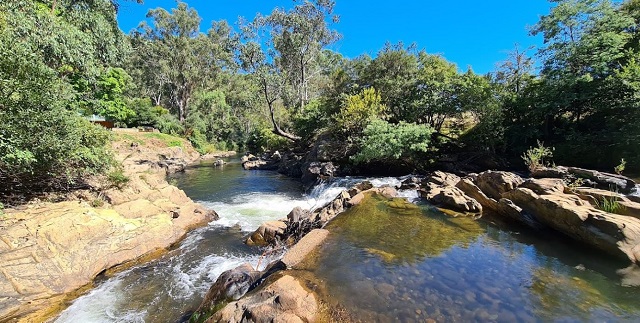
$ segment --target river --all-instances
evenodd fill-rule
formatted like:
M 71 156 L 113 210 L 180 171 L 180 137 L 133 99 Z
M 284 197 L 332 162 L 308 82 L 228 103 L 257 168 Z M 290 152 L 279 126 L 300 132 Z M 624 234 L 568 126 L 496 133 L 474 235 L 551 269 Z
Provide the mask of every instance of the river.
M 427 318 L 450 321 L 549 321 L 636 321 L 640 319 L 640 302 L 635 301 L 640 290 L 636 287 L 624 287 L 615 271 L 624 265 L 552 233 L 538 232 L 501 222 L 496 218 L 486 217 L 478 221 L 467 218 L 448 218 L 429 205 L 390 207 L 375 199 L 373 204 L 349 211 L 347 216 L 337 218 L 331 229 L 334 233 L 323 247 L 315 264 L 314 275 L 326 283 L 325 298 L 331 299 L 330 305 L 349 313 L 345 318 L 364 321 L 423 321 Z M 190 233 L 188 237 L 159 259 L 95 281 L 96 287 L 76 300 L 57 318 L 55 322 L 183 322 L 197 306 L 210 286 L 222 272 L 245 262 L 263 267 L 270 259 L 261 259 L 262 250 L 244 245 L 241 239 L 265 221 L 282 218 L 295 206 L 313 208 L 330 200 L 357 179 L 344 179 L 318 186 L 305 194 L 299 182 L 269 171 L 244 171 L 238 162 L 233 160 L 220 169 L 205 163 L 174 176 L 172 180 L 193 199 L 217 211 L 221 219 Z M 397 178 L 374 179 L 374 185 L 400 184 Z M 416 199 L 415 193 L 403 192 L 406 197 Z

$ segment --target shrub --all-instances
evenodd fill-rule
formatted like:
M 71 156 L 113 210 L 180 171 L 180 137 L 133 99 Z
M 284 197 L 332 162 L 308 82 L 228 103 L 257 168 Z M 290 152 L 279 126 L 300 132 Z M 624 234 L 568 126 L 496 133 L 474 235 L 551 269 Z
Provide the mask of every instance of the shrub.
M 548 166 L 548 162 L 544 162 L 546 158 L 553 158 L 553 148 L 545 147 L 542 142 L 538 141 L 538 147 L 530 147 L 522 156 L 526 166 L 528 167 L 530 171 L 534 171 L 543 167 Z
M 179 135 L 183 134 L 185 129 L 178 119 L 174 116 L 170 114 L 162 114 L 157 120 L 156 126 L 159 131 L 165 134 L 174 135 Z
M 360 133 L 373 119 L 383 117 L 386 110 L 386 106 L 382 102 L 380 94 L 373 88 L 369 88 L 362 91 L 361 93 L 349 96 L 344 100 L 342 108 L 339 113 L 335 116 L 336 121 L 335 126 L 340 131 L 347 133 Z
M 304 138 L 310 138 L 320 129 L 329 124 L 326 108 L 320 100 L 312 100 L 299 112 L 294 115 L 292 119 L 293 127 L 295 131 L 294 132 Z
M 412 123 L 406 123 L 392 124 L 380 119 L 374 119 L 364 130 L 364 135 L 360 143 L 360 151 L 353 158 L 355 163 L 368 162 L 374 160 L 379 160 L 392 159 L 397 160 L 403 158 L 414 163 L 418 153 L 426 152 L 429 144 L 433 129 L 426 125 L 419 125 Z
M 254 152 L 260 152 L 272 150 L 281 150 L 289 145 L 289 141 L 285 138 L 277 135 L 269 128 L 264 128 L 260 129 L 257 129 L 252 132 L 247 143 L 247 148 Z
M 624 170 L 625 170 L 626 166 L 626 161 L 623 157 L 620 162 L 620 164 L 615 167 L 614 168 L 615 173 L 619 175 L 621 175 Z
M 130 178 L 124 174 L 124 172 L 122 166 L 117 166 L 119 167 L 114 167 L 110 173 L 108 173 L 107 178 L 110 184 L 114 187 L 121 189 L 130 181 Z

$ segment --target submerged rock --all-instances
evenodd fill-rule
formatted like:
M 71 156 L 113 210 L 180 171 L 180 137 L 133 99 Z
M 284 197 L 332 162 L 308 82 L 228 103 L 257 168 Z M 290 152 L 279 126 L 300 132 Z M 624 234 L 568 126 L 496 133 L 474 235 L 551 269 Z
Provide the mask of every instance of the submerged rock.
M 526 188 L 519 188 L 506 193 L 507 197 L 524 210 L 531 214 L 540 222 L 577 240 L 619 257 L 627 258 L 635 263 L 640 263 L 640 220 L 632 217 L 609 213 L 593 208 L 590 204 L 582 200 L 578 196 L 565 194 L 547 195 L 538 195 Z

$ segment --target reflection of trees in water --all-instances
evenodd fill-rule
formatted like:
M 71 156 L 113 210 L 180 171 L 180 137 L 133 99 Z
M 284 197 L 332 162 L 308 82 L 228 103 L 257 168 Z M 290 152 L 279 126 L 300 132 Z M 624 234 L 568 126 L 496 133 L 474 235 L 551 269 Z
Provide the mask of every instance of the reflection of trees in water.
M 484 229 L 475 221 L 469 218 L 448 218 L 435 213 L 427 215 L 425 209 L 408 202 L 402 198 L 388 199 L 377 194 L 373 194 L 363 200 L 363 202 L 334 219 L 329 226 L 329 230 L 340 235 L 350 242 L 359 247 L 379 256 L 386 262 L 403 262 L 416 263 L 424 258 L 437 256 L 454 246 L 466 247 L 479 236 L 484 233 Z

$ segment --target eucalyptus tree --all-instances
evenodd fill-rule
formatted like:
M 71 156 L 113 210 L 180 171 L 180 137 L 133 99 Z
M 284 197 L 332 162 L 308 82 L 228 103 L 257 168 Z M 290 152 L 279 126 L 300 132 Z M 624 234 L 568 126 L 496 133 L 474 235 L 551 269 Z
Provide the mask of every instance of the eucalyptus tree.
M 592 162 L 589 166 L 616 163 L 622 154 L 633 154 L 633 159 L 640 159 L 640 150 L 637 146 L 638 129 L 629 125 L 636 124 L 640 117 L 639 93 L 637 85 L 640 78 L 638 43 L 638 25 L 637 12 L 628 8 L 638 8 L 637 0 L 618 2 L 607 0 L 554 0 L 557 4 L 548 15 L 543 16 L 533 30 L 533 34 L 542 34 L 546 45 L 539 51 L 543 61 L 540 89 L 536 92 L 538 98 L 535 109 L 544 112 L 538 114 L 547 119 L 544 123 L 546 137 L 559 143 L 557 156 L 581 156 L 566 162 L 585 162 L 588 155 Z M 595 144 L 603 148 L 594 153 L 589 147 Z M 630 160 L 630 156 L 622 156 Z
M 177 8 L 172 9 L 170 13 L 163 8 L 151 9 L 146 16 L 152 20 L 151 25 L 143 21 L 138 28 L 132 35 L 132 41 L 135 51 L 132 63 L 134 69 L 138 69 L 137 77 L 143 80 L 144 93 L 153 99 L 155 104 L 166 103 L 169 108 L 175 112 L 182 123 L 185 119 L 190 100 L 197 89 L 204 87 L 207 82 L 214 78 L 226 68 L 233 60 L 234 37 L 228 24 L 224 21 L 212 22 L 211 27 L 206 34 L 200 32 L 201 19 L 195 9 L 189 7 L 186 3 L 178 2 Z
M 251 23 L 244 23 L 243 32 L 245 43 L 241 46 L 239 59 L 245 71 L 253 75 L 259 85 L 263 99 L 269 110 L 274 133 L 293 141 L 301 140 L 299 136 L 283 129 L 277 119 L 276 103 L 281 103 L 290 112 L 301 111 L 310 100 L 319 95 L 319 89 L 312 88 L 313 80 L 323 74 L 318 62 L 323 58 L 322 50 L 339 39 L 339 34 L 330 28 L 330 24 L 338 21 L 337 16 L 333 15 L 334 1 L 328 0 L 303 1 L 287 11 L 279 8 L 274 9 L 269 16 L 258 15 Z

